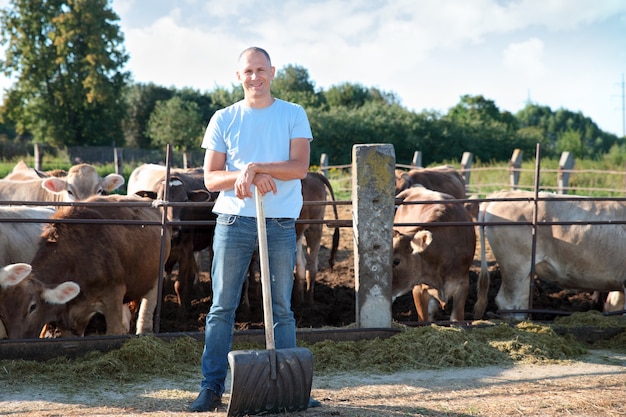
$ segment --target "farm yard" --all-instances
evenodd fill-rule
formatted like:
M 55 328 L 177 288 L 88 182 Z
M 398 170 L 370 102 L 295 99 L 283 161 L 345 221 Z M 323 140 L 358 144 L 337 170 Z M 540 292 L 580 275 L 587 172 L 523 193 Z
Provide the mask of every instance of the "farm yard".
M 549 326 L 557 316 L 547 312 L 533 315 L 534 324 L 512 326 L 498 324 L 494 300 L 500 281 L 498 265 L 487 247 L 491 281 L 486 318 L 466 331 L 447 325 L 448 309 L 441 313 L 441 326 L 425 326 L 418 322 L 411 294 L 397 298 L 392 307 L 393 322 L 406 335 L 380 340 L 353 342 L 324 342 L 311 346 L 316 358 L 313 394 L 324 406 L 291 415 L 316 417 L 329 416 L 494 416 L 509 415 L 554 416 L 623 415 L 626 410 L 621 398 L 626 384 L 626 353 L 623 348 L 625 323 L 621 317 L 600 318 L 599 314 L 581 314 L 582 320 L 592 320 L 595 326 L 622 329 L 612 339 L 581 343 L 569 334 L 555 333 Z M 29 367 L 14 361 L 0 361 L 0 380 L 5 385 L 0 397 L 0 413 L 30 416 L 57 416 L 188 415 L 184 409 L 197 395 L 201 342 L 190 338 L 164 344 L 154 342 L 147 338 L 137 338 L 118 350 L 104 354 L 91 354 L 83 360 L 66 361 L 61 358 Z M 324 227 L 314 305 L 294 305 L 299 329 L 349 327 L 355 322 L 353 230 L 342 226 L 338 255 L 333 270 L 328 267 L 332 230 Z M 186 320 L 180 320 L 171 282 L 166 282 L 160 329 L 162 333 L 203 331 L 205 315 L 210 305 L 210 278 L 207 255 L 203 253 L 199 283 L 194 289 L 192 308 Z M 583 313 L 597 308 L 590 293 L 565 290 L 538 280 L 534 286 L 533 308 Z M 251 290 L 251 311 L 239 310 L 237 318 L 237 330 L 258 329 L 262 327 L 260 300 Z M 479 267 L 479 248 L 477 244 L 475 260 L 470 271 L 470 291 L 465 316 L 471 320 Z M 338 205 L 339 219 L 352 220 L 351 205 Z M 95 320 L 91 332 L 102 332 L 102 324 Z M 493 338 L 495 330 L 505 331 L 503 339 Z M 206 415 L 225 415 L 225 407 Z M 228 402 L 228 390 L 223 401 Z

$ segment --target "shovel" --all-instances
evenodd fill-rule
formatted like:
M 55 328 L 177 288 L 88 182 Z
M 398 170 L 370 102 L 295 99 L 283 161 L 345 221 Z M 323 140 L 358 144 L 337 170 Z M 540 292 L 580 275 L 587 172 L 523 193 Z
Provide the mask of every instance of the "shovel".
M 313 355 L 309 349 L 301 348 L 275 349 L 270 276 L 269 271 L 266 226 L 262 194 L 256 190 L 255 195 L 259 248 L 264 319 L 266 346 L 266 350 L 242 350 L 229 352 L 228 359 L 231 372 L 231 387 L 230 400 L 227 412 L 227 416 L 237 416 L 281 413 L 307 410 L 312 385 L 313 367 Z

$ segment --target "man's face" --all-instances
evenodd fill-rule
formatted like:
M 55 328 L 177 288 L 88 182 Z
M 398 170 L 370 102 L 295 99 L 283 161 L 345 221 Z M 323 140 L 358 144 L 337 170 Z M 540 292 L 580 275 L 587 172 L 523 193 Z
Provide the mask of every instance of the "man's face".
M 261 52 L 248 52 L 242 56 L 239 62 L 239 69 L 237 72 L 237 76 L 243 87 L 246 97 L 261 97 L 270 95 L 270 88 L 271 82 L 274 78 L 275 68 L 271 66 L 267 58 Z

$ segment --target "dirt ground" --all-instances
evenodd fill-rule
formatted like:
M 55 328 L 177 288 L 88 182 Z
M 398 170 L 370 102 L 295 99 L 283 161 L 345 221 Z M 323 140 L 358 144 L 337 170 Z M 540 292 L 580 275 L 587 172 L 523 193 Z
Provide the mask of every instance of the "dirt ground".
M 558 364 L 522 365 L 507 367 L 458 368 L 442 370 L 415 371 L 376 375 L 359 373 L 314 376 L 312 396 L 321 401 L 322 407 L 289 414 L 298 417 L 326 417 L 330 416 L 357 417 L 433 416 L 442 417 L 489 416 L 626 416 L 624 393 L 626 386 L 626 355 L 603 351 L 592 351 L 589 355 L 575 362 Z M 198 379 L 173 374 L 171 378 L 130 384 L 103 383 L 95 381 L 82 387 L 79 391 L 67 389 L 62 383 L 42 389 L 19 385 L 5 385 L 0 393 L 0 415 L 39 416 L 55 417 L 60 416 L 178 416 L 191 415 L 185 410 L 197 394 Z M 224 405 L 216 412 L 200 414 L 210 416 L 225 416 L 229 395 L 229 383 L 227 379 L 227 392 L 223 399 Z

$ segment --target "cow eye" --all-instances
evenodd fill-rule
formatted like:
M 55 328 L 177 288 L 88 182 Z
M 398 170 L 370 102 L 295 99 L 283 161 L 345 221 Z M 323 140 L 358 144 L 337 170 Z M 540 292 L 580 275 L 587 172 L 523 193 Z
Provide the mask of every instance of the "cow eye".
M 395 267 L 399 265 L 400 263 L 400 259 L 398 258 L 394 258 L 393 263 L 393 267 Z
M 33 302 L 34 303 L 31 303 L 29 307 L 28 314 L 32 314 L 33 312 L 37 310 L 37 303 Z

